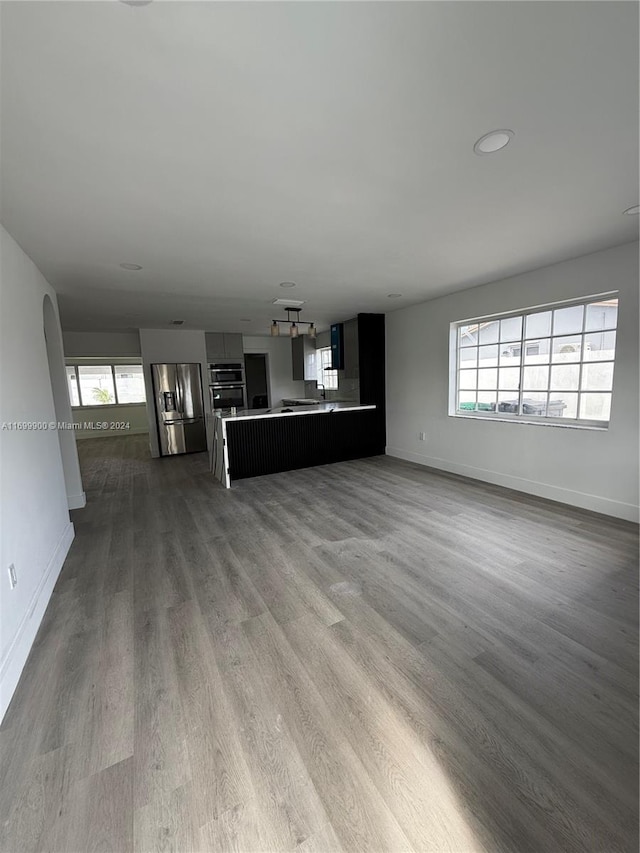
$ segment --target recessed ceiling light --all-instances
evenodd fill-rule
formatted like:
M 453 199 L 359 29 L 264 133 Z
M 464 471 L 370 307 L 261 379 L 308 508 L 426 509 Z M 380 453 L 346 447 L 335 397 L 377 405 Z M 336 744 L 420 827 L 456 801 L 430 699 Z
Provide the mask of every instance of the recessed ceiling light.
M 286 281 L 288 282 L 281 282 L 279 286 L 283 288 L 292 288 L 296 286 L 295 282 L 290 282 Z
M 399 293 L 389 293 L 391 294 L 387 294 L 387 298 L 399 298 L 403 295 Z
M 636 215 L 640 214 L 640 205 L 636 205 L 629 208 L 624 211 L 624 214 L 629 215 Z
M 153 0 L 119 0 L 124 4 L 133 7 L 142 7 L 150 4 Z
M 178 326 L 184 324 L 184 320 L 178 319 L 170 321 L 172 325 L 174 325 Z
M 142 269 L 142 266 L 137 264 L 131 263 L 121 263 L 120 266 L 123 269 L 127 270 L 138 271 Z
M 479 155 L 492 154 L 504 148 L 511 140 L 515 135 L 513 131 L 508 129 L 500 129 L 489 132 L 478 139 L 474 145 L 474 152 Z

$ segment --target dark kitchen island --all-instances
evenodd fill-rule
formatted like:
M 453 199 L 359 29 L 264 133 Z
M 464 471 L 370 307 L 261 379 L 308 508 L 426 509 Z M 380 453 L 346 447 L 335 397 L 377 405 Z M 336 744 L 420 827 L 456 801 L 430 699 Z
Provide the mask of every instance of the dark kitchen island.
M 215 418 L 214 442 L 212 450 L 212 471 L 227 489 L 233 480 L 382 454 L 385 452 L 385 432 L 381 414 L 375 405 L 364 405 L 356 403 L 328 403 L 319 406 L 297 407 L 292 410 L 277 409 L 242 412 L 235 415 L 222 415 Z

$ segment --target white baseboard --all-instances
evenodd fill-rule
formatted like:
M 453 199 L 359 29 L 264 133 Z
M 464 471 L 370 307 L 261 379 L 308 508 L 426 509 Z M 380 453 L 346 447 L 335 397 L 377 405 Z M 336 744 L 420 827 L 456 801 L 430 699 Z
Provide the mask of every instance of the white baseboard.
M 97 430 L 77 431 L 75 434 L 75 438 L 79 440 L 112 437 L 117 437 L 136 434 L 144 434 L 149 432 L 147 427 L 124 430 Z
M 399 448 L 386 447 L 386 455 L 433 468 L 475 479 L 585 509 L 637 523 L 640 519 L 640 508 L 635 505 L 527 479 L 434 457 L 419 454 Z
M 55 548 L 40 582 L 31 600 L 12 642 L 0 663 L 0 722 L 6 712 L 21 675 L 50 598 L 75 534 L 73 524 L 69 522 Z
M 83 508 L 86 504 L 86 495 L 84 491 L 78 495 L 67 495 L 68 507 L 70 510 Z

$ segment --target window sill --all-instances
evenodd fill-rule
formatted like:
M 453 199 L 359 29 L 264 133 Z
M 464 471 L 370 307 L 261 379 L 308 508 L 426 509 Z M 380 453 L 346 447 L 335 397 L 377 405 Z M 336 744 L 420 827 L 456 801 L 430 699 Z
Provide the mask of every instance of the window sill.
M 97 403 L 94 405 L 72 405 L 71 407 L 73 411 L 80 411 L 90 409 L 103 409 L 107 410 L 117 408 L 126 408 L 136 406 L 146 406 L 146 400 L 134 403 L 117 403 L 101 404 Z
M 608 431 L 609 426 L 597 425 L 590 425 L 582 423 L 568 422 L 563 422 L 556 423 L 549 420 L 539 420 L 523 417 L 511 418 L 477 414 L 465 414 L 457 413 L 449 413 L 449 417 L 465 419 L 504 423 L 533 425 L 547 427 L 566 429 L 573 429 L 593 431 Z

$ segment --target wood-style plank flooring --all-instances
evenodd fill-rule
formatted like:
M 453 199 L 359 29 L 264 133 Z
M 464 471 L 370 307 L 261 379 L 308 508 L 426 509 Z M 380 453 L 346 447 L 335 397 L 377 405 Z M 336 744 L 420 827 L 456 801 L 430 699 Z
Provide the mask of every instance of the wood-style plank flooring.
M 225 492 L 209 475 L 206 454 L 150 460 L 146 435 L 79 442 L 88 506 L 72 514 L 77 534 L 1 732 L 0 847 L 1 851 L 177 851 L 484 851 L 636 853 L 638 845 L 638 527 L 490 486 L 452 477 L 382 457 L 241 481 Z

